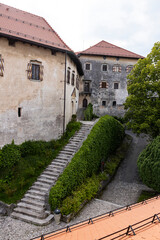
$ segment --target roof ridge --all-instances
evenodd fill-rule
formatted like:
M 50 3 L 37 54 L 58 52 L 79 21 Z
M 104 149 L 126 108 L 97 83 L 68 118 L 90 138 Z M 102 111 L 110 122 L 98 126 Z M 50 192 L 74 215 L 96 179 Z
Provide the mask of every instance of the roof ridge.
M 140 58 L 144 58 L 144 57 L 138 54 L 121 47 L 118 46 L 110 43 L 104 40 L 101 41 L 94 45 L 82 51 L 79 51 L 78 54 L 88 54 L 86 53 L 91 54 L 102 55 L 115 56 L 113 55 L 118 56 L 118 55 L 123 57 L 127 56 L 125 57 Z M 120 50 L 121 50 L 121 53 L 115 53 L 109 52 L 102 54 L 102 52 L 100 53 L 97 52 L 99 51 L 93 48 L 111 49 Z M 101 46 L 101 44 L 106 44 L 109 46 Z M 129 56 L 129 54 L 132 55 L 134 56 Z
M 1 5 L 5 7 L 6 5 L 6 8 L 9 8 L 7 9 L 11 8 L 20 12 L 23 12 L 25 15 L 26 13 L 35 17 L 42 18 L 42 17 L 36 14 L 31 13 L 27 11 L 22 10 L 18 8 L 13 7 L 2 3 L 0 3 L 0 8 L 1 6 Z
M 46 21 L 46 19 L 42 17 L 42 18 L 51 29 L 55 34 L 62 42 L 66 48 L 67 48 L 71 51 L 73 52 L 71 48 L 69 47 L 68 46 L 62 39 L 55 30 L 54 31 L 50 24 Z

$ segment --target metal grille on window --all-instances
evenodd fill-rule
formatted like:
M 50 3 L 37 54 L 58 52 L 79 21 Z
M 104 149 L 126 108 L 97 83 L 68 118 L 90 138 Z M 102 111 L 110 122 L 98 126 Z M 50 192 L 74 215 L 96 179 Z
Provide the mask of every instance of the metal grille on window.
M 3 60 L 0 56 L 0 76 L 3 76 L 4 74 L 4 58 Z

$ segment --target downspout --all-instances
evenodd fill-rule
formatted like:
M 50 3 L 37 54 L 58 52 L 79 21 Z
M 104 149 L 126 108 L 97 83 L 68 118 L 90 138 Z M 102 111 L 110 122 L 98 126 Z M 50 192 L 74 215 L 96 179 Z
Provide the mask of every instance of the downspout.
M 67 66 L 67 52 L 65 52 L 65 64 L 64 79 L 64 105 L 63 120 L 63 134 L 64 136 L 65 128 L 65 121 L 66 115 L 65 117 L 66 105 L 66 72 L 67 68 L 66 70 Z

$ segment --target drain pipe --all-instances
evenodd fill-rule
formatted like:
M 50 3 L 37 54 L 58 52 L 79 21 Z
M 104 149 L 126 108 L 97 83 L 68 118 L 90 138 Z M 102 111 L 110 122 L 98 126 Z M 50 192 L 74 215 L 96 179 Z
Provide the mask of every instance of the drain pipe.
M 64 136 L 65 128 L 65 121 L 66 115 L 65 117 L 66 107 L 66 75 L 67 61 L 67 52 L 65 52 L 65 64 L 64 79 L 64 105 L 63 120 L 63 134 Z

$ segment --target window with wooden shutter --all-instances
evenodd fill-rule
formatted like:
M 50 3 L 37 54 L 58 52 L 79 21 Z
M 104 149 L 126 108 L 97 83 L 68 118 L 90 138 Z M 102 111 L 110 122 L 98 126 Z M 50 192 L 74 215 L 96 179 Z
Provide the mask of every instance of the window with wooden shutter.
M 117 64 L 113 66 L 113 72 L 121 72 L 121 66 L 118 64 Z
M 0 55 L 0 76 L 4 76 L 4 60 Z
M 43 81 L 43 70 L 44 68 L 41 62 L 34 60 L 36 61 L 30 61 L 30 63 L 28 63 L 27 68 L 27 75 L 28 79 L 34 80 Z
M 28 63 L 27 68 L 27 78 L 30 79 L 32 78 L 32 64 L 30 63 Z
M 43 69 L 44 69 L 43 65 L 40 65 L 40 74 L 39 75 L 40 81 L 43 81 Z

